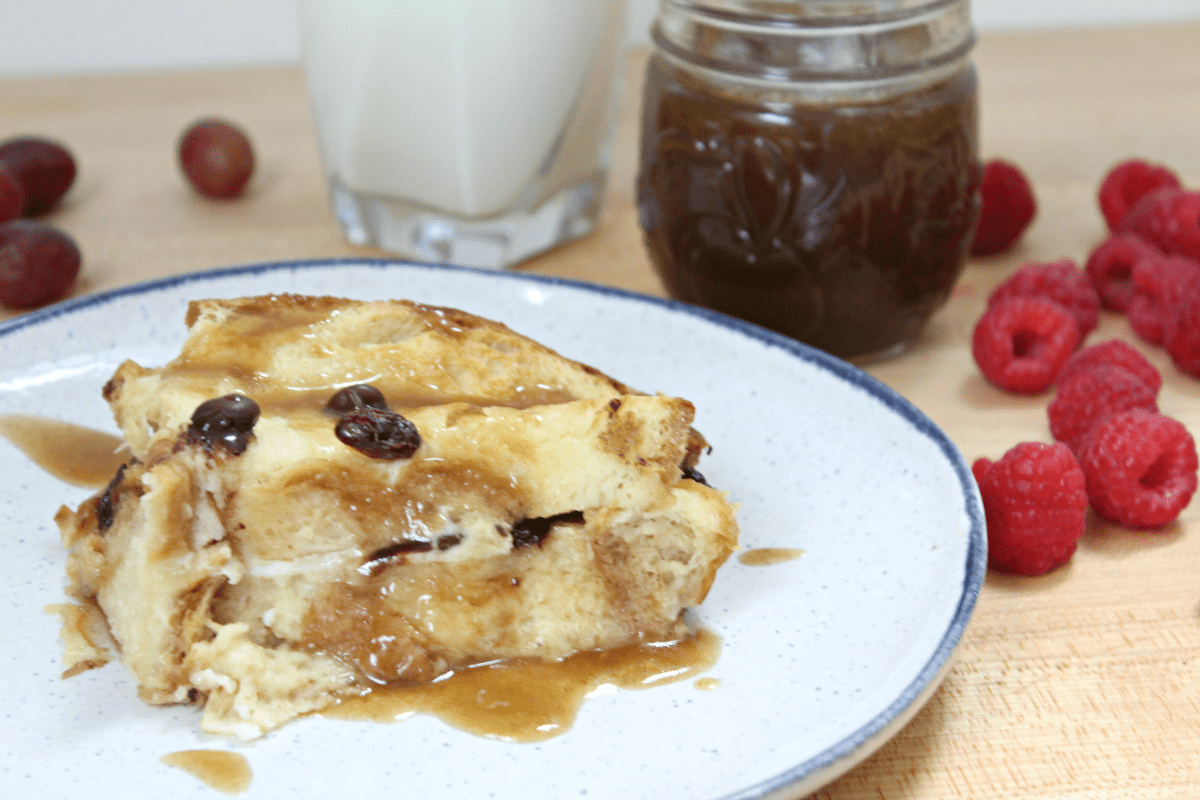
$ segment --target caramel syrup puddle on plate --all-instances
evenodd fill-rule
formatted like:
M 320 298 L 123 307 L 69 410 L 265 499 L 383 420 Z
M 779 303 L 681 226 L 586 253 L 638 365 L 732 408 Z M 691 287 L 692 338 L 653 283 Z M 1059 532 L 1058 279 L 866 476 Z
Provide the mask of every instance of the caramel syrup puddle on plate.
M 788 548 L 752 548 L 741 552 L 738 556 L 739 563 L 749 566 L 768 566 L 802 558 L 805 554 L 804 549 Z
M 48 418 L 24 415 L 0 415 L 0 436 L 5 437 L 48 473 L 69 484 L 87 488 L 101 488 L 107 485 L 119 467 L 129 460 L 129 454 L 123 450 L 118 451 L 122 444 L 120 437 L 70 423 Z
M 640 644 L 576 653 L 556 663 L 521 659 L 486 663 L 453 671 L 430 683 L 381 687 L 360 698 L 352 698 L 321 712 L 322 717 L 392 723 L 418 713 L 432 714 L 449 725 L 474 735 L 522 743 L 538 742 L 563 734 L 572 726 L 583 700 L 605 684 L 625 689 L 645 689 L 691 678 L 715 665 L 722 645 L 719 635 L 701 627 L 688 637 L 674 642 Z
M 216 790 L 231 795 L 241 794 L 249 788 L 253 776 L 248 760 L 241 754 L 225 750 L 199 749 L 168 753 L 160 758 L 161 763 L 184 770 Z

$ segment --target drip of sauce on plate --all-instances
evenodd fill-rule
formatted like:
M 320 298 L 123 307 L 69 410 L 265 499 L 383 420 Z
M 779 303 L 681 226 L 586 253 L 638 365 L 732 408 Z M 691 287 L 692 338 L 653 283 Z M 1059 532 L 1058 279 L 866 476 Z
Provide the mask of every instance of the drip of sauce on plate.
M 721 687 L 721 683 L 720 680 L 712 677 L 703 677 L 696 680 L 693 685 L 698 691 L 713 691 Z
M 102 488 L 110 481 L 118 468 L 129 460 L 128 453 L 118 450 L 123 442 L 117 436 L 59 420 L 29 415 L 1 415 L 0 420 L 0 434 L 9 440 L 45 471 L 65 482 L 87 488 Z
M 161 763 L 184 770 L 214 789 L 229 795 L 241 794 L 249 788 L 253 776 L 248 760 L 241 754 L 225 750 L 199 749 L 168 753 L 160 758 Z
M 738 556 L 739 563 L 749 566 L 768 566 L 798 559 L 805 555 L 805 550 L 794 548 L 753 548 L 742 551 Z
M 711 631 L 700 627 L 694 634 L 674 642 L 641 644 L 578 653 L 553 663 L 522 659 L 487 663 L 454 671 L 430 683 L 381 687 L 360 698 L 352 698 L 320 713 L 325 717 L 390 723 L 418 713 L 432 714 L 451 726 L 475 735 L 516 742 L 539 742 L 566 732 L 572 725 L 583 700 L 605 684 L 625 689 L 643 689 L 687 679 L 712 667 L 720 654 L 721 638 Z

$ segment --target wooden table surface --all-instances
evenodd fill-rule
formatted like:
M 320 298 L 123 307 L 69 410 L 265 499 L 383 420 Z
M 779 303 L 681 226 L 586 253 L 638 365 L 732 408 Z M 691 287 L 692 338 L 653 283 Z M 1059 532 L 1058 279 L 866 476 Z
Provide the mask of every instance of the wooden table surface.
M 823 800 L 913 800 L 1038 798 L 1064 800 L 1200 798 L 1200 504 L 1197 500 L 1178 522 L 1158 532 L 1135 532 L 1093 518 L 1071 564 L 1046 576 L 1031 579 L 989 574 L 956 661 L 942 688 L 904 730 L 870 759 L 815 795 Z M 48 220 L 74 235 L 85 257 L 78 293 L 91 293 L 143 280 L 231 264 L 321 257 L 386 255 L 343 242 L 328 205 L 300 69 L 279 68 L 0 80 L 0 139 L 33 132 L 66 142 L 78 158 L 79 180 Z M 1034 224 L 1014 252 L 969 264 L 951 300 L 910 353 L 868 370 L 915 403 L 946 431 L 967 458 L 996 457 L 1020 441 L 1051 441 L 1044 411 L 1049 398 L 1005 396 L 982 380 L 969 355 L 969 334 L 991 288 L 1024 262 L 1085 257 L 1105 234 L 1094 196 L 1099 180 L 1112 163 L 1134 155 L 1169 164 L 1193 187 L 1200 187 L 1200 24 L 983 35 L 976 50 L 982 97 L 982 144 L 985 157 L 1002 156 L 1022 165 L 1034 183 L 1040 207 Z M 632 189 L 643 52 L 632 55 L 611 189 L 597 234 L 534 259 L 520 268 L 661 295 L 637 229 Z M 260 167 L 245 198 L 231 203 L 207 202 L 190 193 L 175 164 L 175 141 L 190 121 L 212 114 L 241 122 L 255 142 Z M 1106 315 L 1089 342 L 1120 337 L 1138 344 L 1165 375 L 1160 408 L 1200 434 L 1200 381 L 1179 373 L 1161 350 L 1140 345 L 1122 316 Z

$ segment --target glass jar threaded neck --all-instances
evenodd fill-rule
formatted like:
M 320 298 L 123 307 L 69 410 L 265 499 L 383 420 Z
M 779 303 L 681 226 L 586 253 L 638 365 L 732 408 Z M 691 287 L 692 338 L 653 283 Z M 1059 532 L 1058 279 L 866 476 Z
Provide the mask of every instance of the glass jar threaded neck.
M 659 14 L 651 33 L 658 50 L 695 68 L 746 81 L 774 83 L 847 84 L 877 82 L 909 82 L 916 75 L 942 73 L 966 59 L 975 41 L 968 0 L 824 0 L 820 3 L 783 0 L 662 0 Z

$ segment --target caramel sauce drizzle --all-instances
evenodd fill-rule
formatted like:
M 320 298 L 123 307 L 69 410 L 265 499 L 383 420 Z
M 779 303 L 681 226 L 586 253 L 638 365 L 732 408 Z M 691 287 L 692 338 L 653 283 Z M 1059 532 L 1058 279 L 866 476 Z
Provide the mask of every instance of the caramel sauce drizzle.
M 160 758 L 160 763 L 186 771 L 212 788 L 229 795 L 243 794 L 250 786 L 253 776 L 248 760 L 241 754 L 226 750 L 198 749 L 168 753 Z
M 700 627 L 692 635 L 674 642 L 638 644 L 604 650 L 583 651 L 556 662 L 542 662 L 526 659 L 491 662 L 453 671 L 429 683 L 379 687 L 363 697 L 348 699 L 320 715 L 338 719 L 380 722 L 396 722 L 418 713 L 431 714 L 459 730 L 484 737 L 524 743 L 543 741 L 569 731 L 584 700 L 601 686 L 609 685 L 628 690 L 645 689 L 692 678 L 716 664 L 722 644 L 719 635 Z M 708 683 L 703 688 L 716 688 Z
M 738 563 L 749 566 L 769 566 L 802 558 L 805 554 L 804 549 L 790 548 L 751 548 L 738 553 Z
M 72 485 L 88 488 L 103 488 L 112 478 L 118 468 L 129 460 L 129 455 L 121 448 L 122 440 L 117 436 L 59 420 L 27 415 L 2 415 L 0 419 L 0 435 L 8 439 L 40 467 L 57 478 Z
M 163 367 L 164 379 L 185 381 L 201 394 L 216 395 L 215 387 L 230 377 L 243 384 L 241 390 L 252 397 L 265 412 L 291 416 L 300 411 L 319 411 L 330 396 L 340 388 L 355 382 L 369 383 L 382 390 L 390 407 L 395 411 L 460 402 L 482 406 L 508 406 L 519 409 L 568 402 L 577 398 L 560 387 L 539 385 L 513 387 L 517 397 L 486 397 L 454 394 L 434 385 L 417 387 L 390 379 L 387 375 L 360 374 L 351 379 L 348 373 L 324 376 L 329 383 L 296 387 L 283 385 L 280 376 L 272 374 L 272 354 L 306 339 L 328 318 L 330 308 L 289 307 L 285 301 L 257 308 L 245 305 L 233 316 L 223 322 L 221 331 L 210 333 L 203 348 L 186 345 L 179 358 Z M 420 324 L 451 334 L 459 330 L 458 322 L 437 309 L 427 308 Z

